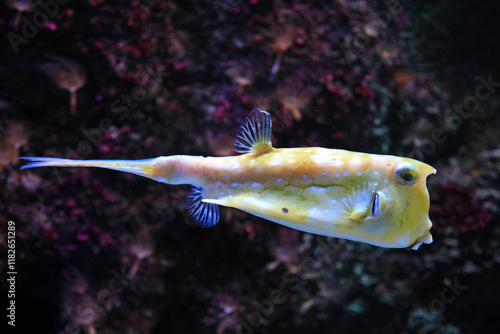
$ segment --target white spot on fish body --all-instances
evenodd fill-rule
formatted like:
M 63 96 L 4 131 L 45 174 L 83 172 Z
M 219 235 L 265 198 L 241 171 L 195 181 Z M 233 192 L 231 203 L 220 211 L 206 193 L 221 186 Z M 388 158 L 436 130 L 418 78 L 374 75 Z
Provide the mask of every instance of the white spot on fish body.
M 326 155 L 316 154 L 311 157 L 314 162 L 318 165 L 322 165 L 327 164 L 331 162 L 331 159 Z
M 337 160 L 333 162 L 332 165 L 336 167 L 339 167 L 343 165 L 343 162 L 341 161 L 337 161 Z
M 359 165 L 361 163 L 360 159 L 356 157 L 357 158 L 353 158 L 350 162 L 350 165 L 355 166 Z

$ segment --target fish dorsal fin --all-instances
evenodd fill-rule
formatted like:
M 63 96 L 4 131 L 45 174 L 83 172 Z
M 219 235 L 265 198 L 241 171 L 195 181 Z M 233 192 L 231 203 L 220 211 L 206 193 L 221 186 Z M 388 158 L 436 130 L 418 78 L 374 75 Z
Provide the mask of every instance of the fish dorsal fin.
M 243 121 L 235 140 L 234 150 L 239 153 L 251 153 L 254 155 L 260 155 L 268 152 L 273 149 L 271 141 L 272 121 L 270 113 L 257 108 L 252 110 L 248 116 Z
M 206 228 L 216 225 L 219 219 L 219 210 L 218 205 L 212 203 L 204 202 L 203 197 L 202 188 L 193 186 L 190 194 L 186 199 L 186 203 L 189 216 L 199 225 Z

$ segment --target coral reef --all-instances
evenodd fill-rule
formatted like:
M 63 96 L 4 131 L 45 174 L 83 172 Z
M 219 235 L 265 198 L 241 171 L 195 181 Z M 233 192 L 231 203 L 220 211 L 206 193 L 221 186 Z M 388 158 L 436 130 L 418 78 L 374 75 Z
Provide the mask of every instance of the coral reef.
M 486 227 L 487 223 L 491 221 L 492 215 L 484 211 L 481 205 L 473 201 L 473 192 L 467 188 L 454 183 L 447 183 L 443 184 L 438 184 L 433 194 L 431 205 L 430 215 L 433 222 L 433 229 L 439 233 L 446 233 L 452 231 L 456 231 L 460 233 L 464 233 L 477 230 Z
M 0 4 L 1 59 L 0 118 L 0 243 L 6 249 L 8 221 L 16 222 L 16 329 L 28 333 L 306 333 L 496 333 L 498 326 L 500 255 L 500 203 L 499 72 L 496 9 L 489 4 L 457 3 L 447 0 L 418 2 L 370 0 L 308 1 L 297 0 L 123 1 L 90 0 L 78 2 L 42 2 L 16 1 Z M 168 186 L 131 175 L 104 170 L 52 168 L 20 171 L 17 156 L 49 156 L 88 159 L 140 159 L 174 154 L 223 156 L 233 154 L 232 141 L 242 119 L 255 107 L 270 111 L 273 118 L 273 141 L 276 147 L 319 146 L 414 157 L 437 167 L 438 174 L 429 178 L 434 242 L 415 251 L 388 249 L 298 232 L 233 209 L 221 209 L 220 224 L 208 230 L 196 226 L 187 218 L 185 200 L 189 190 L 187 186 Z M 47 83 L 47 74 L 56 86 L 71 93 L 70 110 L 65 103 L 66 93 Z M 0 268 L 6 273 L 7 256 L 0 257 Z

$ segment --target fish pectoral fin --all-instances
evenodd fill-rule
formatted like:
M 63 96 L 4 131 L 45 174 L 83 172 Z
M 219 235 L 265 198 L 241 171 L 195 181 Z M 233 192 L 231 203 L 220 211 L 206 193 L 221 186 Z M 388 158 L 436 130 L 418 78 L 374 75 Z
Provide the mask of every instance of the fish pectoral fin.
M 260 155 L 272 151 L 273 149 L 271 141 L 272 121 L 270 113 L 257 108 L 252 110 L 248 116 L 243 121 L 235 140 L 234 146 L 234 150 L 239 153 L 250 153 L 254 155 Z
M 187 209 L 189 217 L 194 220 L 194 222 L 202 227 L 208 228 L 213 226 L 217 224 L 219 220 L 219 208 L 217 204 L 209 202 L 209 200 L 203 198 L 202 188 L 200 187 L 193 186 L 190 194 L 186 200 Z

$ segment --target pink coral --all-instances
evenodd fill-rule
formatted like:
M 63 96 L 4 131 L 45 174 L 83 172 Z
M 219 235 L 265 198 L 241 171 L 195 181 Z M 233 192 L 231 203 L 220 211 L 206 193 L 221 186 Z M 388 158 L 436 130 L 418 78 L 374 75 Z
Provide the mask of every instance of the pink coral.
M 471 231 L 475 231 L 485 227 L 492 218 L 491 214 L 485 212 L 480 204 L 474 202 L 472 191 L 465 187 L 453 182 L 439 184 L 437 188 L 431 195 L 431 200 L 430 217 L 434 224 L 433 229 L 438 233 L 447 233 L 451 230 L 457 230 L 461 233 L 465 233 Z

